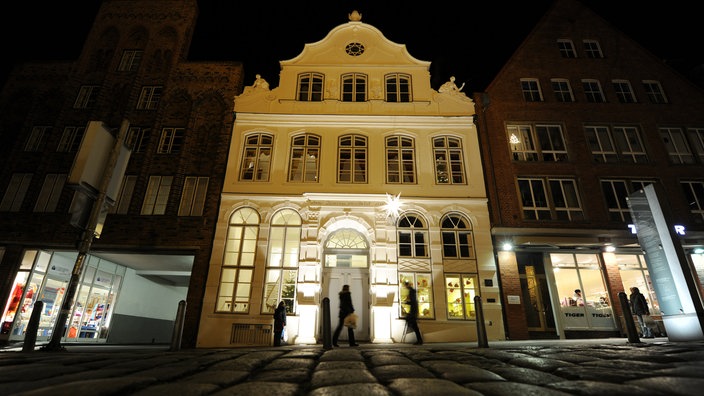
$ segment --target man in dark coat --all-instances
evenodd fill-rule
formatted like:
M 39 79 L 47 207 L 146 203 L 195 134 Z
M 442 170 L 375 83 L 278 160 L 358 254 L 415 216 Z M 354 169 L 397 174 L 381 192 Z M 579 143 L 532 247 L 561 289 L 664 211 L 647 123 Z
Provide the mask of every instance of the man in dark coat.
M 278 305 L 274 313 L 274 346 L 280 346 L 283 338 L 283 332 L 286 325 L 286 307 L 284 301 L 281 301 Z
M 417 321 L 419 311 L 416 291 L 413 287 L 409 281 L 405 281 L 405 286 L 408 291 L 408 296 L 406 302 L 410 307 L 409 311 L 405 318 L 409 327 L 413 330 L 416 336 L 416 340 L 415 345 L 422 345 L 423 341 L 422 337 Z
M 645 320 L 644 315 L 650 315 L 647 301 L 644 296 L 637 287 L 631 287 L 630 290 L 631 291 L 630 298 L 630 304 L 632 312 L 636 317 L 641 329 L 641 333 L 644 338 L 654 338 L 651 328 L 647 326 Z
M 352 303 L 351 294 L 349 289 L 349 285 L 343 285 L 342 289 L 339 293 L 339 322 L 337 327 L 334 332 L 332 340 L 334 346 L 339 348 L 338 339 L 344 325 L 345 318 L 350 314 L 354 313 L 354 308 Z M 348 326 L 348 340 L 351 347 L 359 345 L 355 342 L 354 329 Z

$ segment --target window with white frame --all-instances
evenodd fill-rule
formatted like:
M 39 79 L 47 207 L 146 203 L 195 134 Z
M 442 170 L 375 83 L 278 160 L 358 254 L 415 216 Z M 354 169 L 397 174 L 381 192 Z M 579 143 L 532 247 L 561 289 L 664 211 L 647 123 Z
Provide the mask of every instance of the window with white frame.
M 543 100 L 538 79 L 530 78 L 521 78 L 520 81 L 524 100 L 528 102 L 542 102 Z
M 30 173 L 14 173 L 12 176 L 3 196 L 2 201 L 0 201 L 0 211 L 5 212 L 19 212 L 20 209 L 33 175 Z
M 661 127 L 659 130 L 661 138 L 666 149 L 670 160 L 674 164 L 691 164 L 695 162 L 693 154 L 688 144 L 683 130 L 679 128 L 669 128 Z
M 407 74 L 394 73 L 385 75 L 385 97 L 387 102 L 410 102 L 412 97 L 411 92 L 411 76 Z
M 690 212 L 697 217 L 696 222 L 700 224 L 704 221 L 704 181 L 698 180 L 680 181 L 685 196 L 690 209 Z
M 142 153 L 145 151 L 150 139 L 151 132 L 151 128 L 134 127 L 130 127 L 128 133 L 126 141 L 126 146 L 132 150 L 132 153 Z
M 576 58 L 577 56 L 574 46 L 573 41 L 569 39 L 558 39 L 557 42 L 558 48 L 562 57 L 565 58 Z
M 239 208 L 231 215 L 229 220 L 224 254 L 219 283 L 215 308 L 215 312 L 232 313 L 248 313 L 250 304 L 254 269 L 255 265 L 257 243 L 260 221 L 259 215 L 253 208 Z
M 636 103 L 636 99 L 633 90 L 631 86 L 630 81 L 626 80 L 612 80 L 612 84 L 615 91 L 617 97 L 620 103 Z
M 399 290 L 400 312 L 399 314 L 401 318 L 405 317 L 411 309 L 408 303 L 408 295 L 409 291 L 405 286 L 405 282 L 409 282 L 413 286 L 416 291 L 416 296 L 418 304 L 418 319 L 432 319 L 435 317 L 434 310 L 433 288 L 432 281 L 432 274 L 428 272 L 399 272 Z
M 626 127 L 592 126 L 585 126 L 585 131 L 594 161 L 600 163 L 614 163 L 618 162 L 629 163 L 644 163 L 648 161 L 647 155 L 643 145 L 639 130 L 635 127 Z
M 574 102 L 574 96 L 568 79 L 560 79 L 554 78 L 556 79 L 551 79 L 551 84 L 555 97 L 558 102 Z
M 476 320 L 476 308 L 474 298 L 479 295 L 478 274 L 460 273 L 447 273 L 444 275 L 445 285 L 445 292 L 447 304 L 447 311 L 448 319 L 453 320 Z
M 323 101 L 323 93 L 324 79 L 323 74 L 317 73 L 303 73 L 298 75 L 298 93 L 297 95 L 298 101 Z
M 66 126 L 68 127 L 65 127 L 60 141 L 57 147 L 57 152 L 77 152 L 80 147 L 81 142 L 85 132 L 85 127 Z
M 608 209 L 609 215 L 609 220 L 617 222 L 624 222 L 629 224 L 633 222 L 628 204 L 627 198 L 633 193 L 642 189 L 647 185 L 655 183 L 655 180 L 612 179 L 601 179 L 601 185 L 602 189 Z
M 441 221 L 441 235 L 443 247 L 443 257 L 450 259 L 476 259 L 475 253 L 472 228 L 471 222 L 464 216 L 459 214 L 446 214 Z
M 157 151 L 157 153 L 162 154 L 173 154 L 180 153 L 183 144 L 185 128 L 179 128 L 167 127 L 162 129 L 162 131 Z
M 269 249 L 267 261 L 267 266 L 263 296 L 264 303 L 262 309 L 262 314 L 272 314 L 280 301 L 284 301 L 288 313 L 295 312 L 296 285 L 300 251 L 300 246 L 302 223 L 300 215 L 293 209 L 284 209 L 279 211 L 272 216 L 269 240 Z
M 109 208 L 108 212 L 116 214 L 127 214 L 130 206 L 137 178 L 137 175 L 125 175 L 124 177 L 114 204 Z
M 34 126 L 25 144 L 24 151 L 29 152 L 36 152 L 40 151 L 43 147 L 47 137 L 51 130 L 51 126 Z
M 205 202 L 207 194 L 207 190 L 209 181 L 209 177 L 186 176 L 185 179 L 178 214 L 180 216 L 202 216 Z
M 342 92 L 342 96 L 341 100 L 344 102 L 362 102 L 366 101 L 367 95 L 367 76 L 360 73 L 349 73 L 341 76 Z
M 268 181 L 271 163 L 271 158 L 273 150 L 273 135 L 262 133 L 254 133 L 245 137 L 245 142 L 240 172 L 240 181 Z
M 78 109 L 89 109 L 94 107 L 96 103 L 98 96 L 100 92 L 100 86 L 94 85 L 83 85 L 80 89 L 76 99 L 74 103 L 73 108 Z
M 34 212 L 55 212 L 59 199 L 67 178 L 67 174 L 47 174 L 34 207 Z
M 519 193 L 520 193 L 523 215 L 525 220 L 553 220 L 580 221 L 584 219 L 580 197 L 575 179 L 564 178 L 522 177 L 517 179 Z
M 291 151 L 289 167 L 289 173 L 288 182 L 318 182 L 319 166 L 321 146 L 321 140 L 320 136 L 312 134 L 305 134 L 292 137 L 291 146 Z
M 566 161 L 568 156 L 561 126 L 555 125 L 538 124 L 536 125 L 507 125 L 508 140 L 510 149 L 514 160 L 519 161 Z
M 413 138 L 404 136 L 390 136 L 385 139 L 386 147 L 386 183 L 414 184 L 416 180 L 415 177 L 415 142 Z
M 594 59 L 599 58 L 603 58 L 603 54 L 598 41 L 589 39 L 584 39 L 583 42 L 584 50 L 587 58 L 591 58 Z
M 662 104 L 669 103 L 666 96 L 659 81 L 651 80 L 643 80 L 643 85 L 647 96 L 650 102 L 654 104 Z
M 598 80 L 590 79 L 581 80 L 585 96 L 588 102 L 593 103 L 602 103 L 606 102 L 606 100 Z
M 145 215 L 163 215 L 165 212 L 173 180 L 173 176 L 150 176 L 144 200 L 140 214 Z
M 466 179 L 464 165 L 462 139 L 451 136 L 438 136 L 433 138 L 433 153 L 435 161 L 436 184 L 466 184 Z
M 700 163 L 704 163 L 704 128 L 688 128 L 687 131 L 694 152 L 699 159 Z
M 653 286 L 653 282 L 648 270 L 644 255 L 640 254 L 627 254 L 615 253 L 614 257 L 618 266 L 621 283 L 624 291 L 628 292 L 631 287 L 637 287 L 646 299 L 651 315 L 661 315 L 662 313 L 659 308 L 659 303 Z
M 139 68 L 143 55 L 143 50 L 124 50 L 118 67 L 117 71 L 135 71 Z
M 162 86 L 143 86 L 137 104 L 136 109 L 141 110 L 155 110 L 159 103 L 162 94 L 163 88 Z
M 344 135 L 339 138 L 338 143 L 338 183 L 367 183 L 367 154 L 368 150 L 366 137 L 359 135 Z
M 415 214 L 404 214 L 399 219 L 397 223 L 399 257 L 409 258 L 427 258 L 429 255 L 428 242 L 428 229 L 426 224 L 422 218 Z

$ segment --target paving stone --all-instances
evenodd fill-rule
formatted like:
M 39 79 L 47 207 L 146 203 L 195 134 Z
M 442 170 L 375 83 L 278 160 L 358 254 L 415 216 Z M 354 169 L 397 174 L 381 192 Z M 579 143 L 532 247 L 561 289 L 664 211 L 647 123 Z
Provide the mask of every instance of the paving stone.
M 297 384 L 273 382 L 245 382 L 240 384 L 229 387 L 213 394 L 215 396 L 236 396 L 249 395 L 284 396 L 300 396 L 300 386 Z
M 208 395 L 220 389 L 217 385 L 200 383 L 170 383 L 166 384 L 162 384 L 151 386 L 130 394 L 133 396 L 145 396 L 164 395 L 195 396 Z
M 310 370 L 306 369 L 294 368 L 293 369 L 271 370 L 264 370 L 256 372 L 251 376 L 250 381 L 279 382 L 302 383 L 306 383 L 310 377 Z
M 555 382 L 565 381 L 566 379 L 555 375 L 538 370 L 522 367 L 501 367 L 495 369 L 494 372 L 508 381 L 536 385 L 543 385 Z
M 666 377 L 653 377 L 630 381 L 626 383 L 635 385 L 645 389 L 656 390 L 669 395 L 694 396 L 701 396 L 704 392 L 704 378 L 698 378 Z
M 559 368 L 563 368 L 567 366 L 574 366 L 574 364 L 560 360 L 550 358 L 536 357 L 530 357 L 526 356 L 524 357 L 520 357 L 509 360 L 507 363 L 518 366 L 535 369 L 548 372 L 552 372 Z
M 396 379 L 403 378 L 436 378 L 436 376 L 428 370 L 415 364 L 410 365 L 404 364 L 402 365 L 388 365 L 371 368 L 372 374 L 382 383 L 388 383 Z
M 203 371 L 180 379 L 179 382 L 186 382 L 218 385 L 218 386 L 223 387 L 243 381 L 251 374 L 247 371 L 225 370 L 209 370 L 207 371 Z
M 535 385 L 513 382 L 476 382 L 474 383 L 466 384 L 465 386 L 470 389 L 475 390 L 486 396 L 501 396 L 510 395 L 533 396 L 560 396 L 571 395 L 568 393 Z
M 156 382 L 156 378 L 140 377 L 122 377 L 120 378 L 98 379 L 91 379 L 54 385 L 16 394 L 18 396 L 46 396 L 69 395 L 86 395 L 97 396 L 120 395 L 129 394 Z
M 306 395 L 310 396 L 392 396 L 393 394 L 383 386 L 379 384 L 361 383 L 363 384 L 351 384 L 321 387 L 313 390 Z
M 432 389 L 432 394 L 439 395 L 466 396 L 482 396 L 482 393 L 464 387 L 451 381 L 440 379 L 431 379 L 419 378 L 417 379 L 397 379 L 388 384 L 388 388 L 396 394 L 406 396 L 428 396 Z
M 332 370 L 317 370 L 313 373 L 310 384 L 311 389 L 316 389 L 320 387 L 336 385 L 359 383 L 376 383 L 377 381 L 375 377 L 367 370 L 357 370 L 336 369 Z
M 312 359 L 304 358 L 294 358 L 282 357 L 271 362 L 267 364 L 264 368 L 266 370 L 296 369 L 305 369 L 309 370 L 316 366 L 316 360 Z
M 580 381 L 566 381 L 549 384 L 546 387 L 576 395 L 591 396 L 630 396 L 637 395 L 660 396 L 665 396 L 669 393 L 663 393 L 649 388 L 626 384 L 611 383 L 595 381 Z

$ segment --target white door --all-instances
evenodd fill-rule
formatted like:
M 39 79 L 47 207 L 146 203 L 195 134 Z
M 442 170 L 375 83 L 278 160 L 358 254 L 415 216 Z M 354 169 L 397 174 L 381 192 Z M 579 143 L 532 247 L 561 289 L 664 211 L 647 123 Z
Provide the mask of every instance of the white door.
M 349 285 L 353 304 L 355 312 L 358 316 L 357 327 L 355 330 L 355 341 L 368 341 L 370 329 L 369 318 L 369 274 L 367 268 L 341 268 L 326 268 L 324 272 L 323 281 L 323 298 L 328 297 L 330 301 L 331 334 L 335 330 L 339 321 L 339 293 L 345 284 Z M 344 327 L 338 339 L 347 341 L 347 331 Z

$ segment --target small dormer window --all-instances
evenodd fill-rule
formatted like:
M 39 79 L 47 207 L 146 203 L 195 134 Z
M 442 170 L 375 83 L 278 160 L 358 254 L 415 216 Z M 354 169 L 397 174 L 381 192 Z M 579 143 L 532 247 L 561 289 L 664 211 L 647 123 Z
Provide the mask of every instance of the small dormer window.
M 359 56 L 363 54 L 365 49 L 363 44 L 354 42 L 348 44 L 345 49 L 346 53 L 351 56 Z

